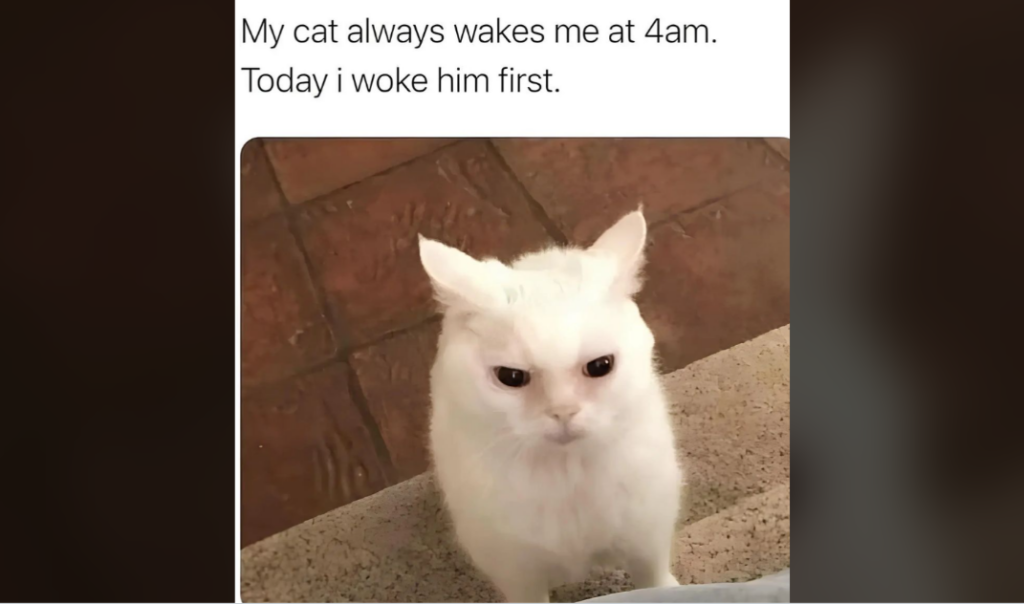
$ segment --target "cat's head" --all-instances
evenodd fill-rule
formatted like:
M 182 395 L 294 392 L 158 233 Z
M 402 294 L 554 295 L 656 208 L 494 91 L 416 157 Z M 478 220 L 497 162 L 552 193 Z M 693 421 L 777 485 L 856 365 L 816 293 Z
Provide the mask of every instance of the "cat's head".
M 528 254 L 508 265 L 493 259 L 477 259 L 438 242 L 420 237 L 420 259 L 446 315 L 434 377 L 451 401 L 492 427 L 525 439 L 556 444 L 598 440 L 610 434 L 636 410 L 653 385 L 653 337 L 632 298 L 640 289 L 647 225 L 640 209 L 621 218 L 588 248 L 554 248 Z

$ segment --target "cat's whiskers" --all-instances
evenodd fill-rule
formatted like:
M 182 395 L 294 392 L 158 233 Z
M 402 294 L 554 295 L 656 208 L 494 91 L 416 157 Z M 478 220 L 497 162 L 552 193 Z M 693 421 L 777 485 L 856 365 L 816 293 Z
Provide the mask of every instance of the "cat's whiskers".
M 487 454 L 495 450 L 498 446 L 507 442 L 516 442 L 516 435 L 508 428 L 497 433 L 494 438 L 481 449 L 473 455 L 472 460 L 474 462 L 478 462 Z

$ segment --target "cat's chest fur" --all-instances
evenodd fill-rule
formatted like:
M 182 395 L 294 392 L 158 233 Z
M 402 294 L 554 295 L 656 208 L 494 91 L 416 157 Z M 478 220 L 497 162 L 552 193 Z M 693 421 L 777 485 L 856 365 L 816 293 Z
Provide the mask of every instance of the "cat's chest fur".
M 600 467 L 602 460 L 558 451 L 548 452 L 542 450 L 526 454 L 516 465 L 506 468 L 507 488 L 496 490 L 492 499 L 495 521 L 509 532 L 548 550 L 566 555 L 581 554 L 610 545 L 615 534 L 624 523 L 624 511 L 629 508 L 625 500 L 629 491 L 628 477 L 614 468 Z
M 439 452 L 449 463 L 440 465 L 439 477 L 458 521 L 471 522 L 565 560 L 576 560 L 584 567 L 590 562 L 609 556 L 614 557 L 617 543 L 625 532 L 642 521 L 649 499 L 658 496 L 657 485 L 678 482 L 673 463 L 651 463 L 672 458 L 670 434 L 653 438 L 613 449 L 539 447 L 531 449 L 509 450 L 497 447 L 482 455 L 472 456 L 461 453 L 458 446 L 442 446 Z

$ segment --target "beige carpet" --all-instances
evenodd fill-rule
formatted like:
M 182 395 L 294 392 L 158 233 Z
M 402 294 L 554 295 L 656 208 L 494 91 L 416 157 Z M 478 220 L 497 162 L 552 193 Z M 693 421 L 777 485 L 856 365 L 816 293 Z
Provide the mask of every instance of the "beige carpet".
M 789 568 L 789 326 L 783 327 L 666 375 L 680 447 L 687 458 L 689 510 L 677 533 L 675 570 L 681 583 L 706 583 L 748 580 Z M 323 515 L 243 549 L 241 595 L 245 602 L 501 602 L 500 598 L 455 546 L 431 474 L 425 474 Z M 552 601 L 571 602 L 633 588 L 622 572 L 596 573 L 586 582 L 556 589 Z

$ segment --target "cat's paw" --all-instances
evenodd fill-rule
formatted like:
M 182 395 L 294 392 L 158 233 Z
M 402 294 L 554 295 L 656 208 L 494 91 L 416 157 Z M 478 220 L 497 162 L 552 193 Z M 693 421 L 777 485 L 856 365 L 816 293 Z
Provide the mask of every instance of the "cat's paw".
M 656 582 L 654 586 L 659 588 L 666 587 L 672 587 L 679 586 L 680 584 L 675 576 L 670 573 L 664 573 Z
M 668 572 L 665 572 L 654 575 L 643 575 L 634 578 L 635 589 L 657 588 L 672 587 L 679 586 L 680 584 L 674 575 Z
M 517 589 L 504 591 L 504 595 L 508 604 L 530 604 L 534 603 L 543 604 L 547 604 L 550 602 L 549 593 L 546 589 L 536 588 L 532 589 L 528 588 L 519 588 Z

